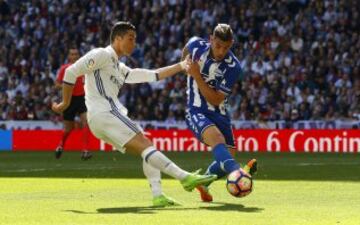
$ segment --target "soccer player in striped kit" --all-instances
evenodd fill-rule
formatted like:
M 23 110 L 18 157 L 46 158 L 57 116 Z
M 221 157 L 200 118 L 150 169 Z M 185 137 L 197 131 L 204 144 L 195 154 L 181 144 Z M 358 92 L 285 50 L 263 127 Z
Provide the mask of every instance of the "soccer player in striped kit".
M 240 168 L 240 165 L 234 160 L 233 156 L 235 153 L 235 143 L 232 131 L 230 116 L 227 111 L 227 96 L 231 93 L 233 85 L 239 80 L 241 72 L 240 64 L 237 58 L 230 50 L 234 42 L 232 30 L 228 24 L 218 24 L 215 28 L 211 36 L 209 41 L 196 37 L 190 39 L 183 50 L 183 58 L 189 55 L 192 61 L 187 66 L 186 71 L 189 75 L 187 81 L 187 102 L 186 121 L 189 128 L 199 140 L 212 148 L 212 152 L 215 160 L 208 167 L 206 174 L 216 174 L 220 178 Z M 211 202 L 213 198 L 209 191 L 208 187 L 211 183 L 210 181 L 208 184 L 197 187 L 201 195 L 201 199 L 206 202 Z M 252 175 L 256 172 L 257 166 L 256 160 L 252 159 L 247 164 L 244 169 Z
M 110 36 L 110 45 L 105 48 L 97 48 L 92 50 L 83 56 L 66 70 L 63 85 L 63 98 L 61 103 L 53 103 L 52 107 L 53 111 L 60 113 L 66 109 L 70 102 L 73 85 L 78 77 L 82 74 L 85 74 L 85 101 L 88 111 L 88 122 L 90 129 L 95 136 L 116 147 L 118 150 L 142 156 L 144 173 L 148 180 L 152 190 L 154 206 L 170 206 L 178 204 L 176 201 L 162 193 L 160 180 L 161 176 L 160 171 L 165 173 L 179 180 L 181 184 L 186 191 L 191 191 L 196 187 L 202 184 L 210 182 L 216 179 L 216 175 L 200 175 L 197 173 L 190 173 L 180 168 L 163 154 L 155 148 L 149 139 L 145 137 L 140 126 L 131 120 L 127 115 L 127 109 L 122 105 L 118 99 L 118 94 L 120 89 L 124 83 L 133 83 L 152 82 L 169 77 L 183 70 L 187 62 L 186 60 L 176 64 L 155 70 L 139 69 L 131 69 L 124 64 L 118 61 L 119 57 L 131 55 L 135 47 L 136 33 L 135 28 L 130 22 L 118 22 L 112 28 Z

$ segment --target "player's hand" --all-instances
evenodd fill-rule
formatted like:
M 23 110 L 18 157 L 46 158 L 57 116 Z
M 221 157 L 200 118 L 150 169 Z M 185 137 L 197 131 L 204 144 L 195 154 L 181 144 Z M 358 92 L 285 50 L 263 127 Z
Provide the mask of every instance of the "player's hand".
M 190 60 L 189 60 L 185 68 L 187 73 L 191 76 L 196 79 L 196 78 L 201 77 L 200 68 L 199 64 L 197 62 Z
M 180 65 L 183 71 L 184 69 L 186 72 L 189 63 L 191 62 L 190 55 L 187 55 L 184 60 L 180 62 Z
M 67 107 L 63 102 L 59 103 L 53 102 L 52 105 L 52 107 L 51 107 L 54 112 L 57 113 L 61 114 Z

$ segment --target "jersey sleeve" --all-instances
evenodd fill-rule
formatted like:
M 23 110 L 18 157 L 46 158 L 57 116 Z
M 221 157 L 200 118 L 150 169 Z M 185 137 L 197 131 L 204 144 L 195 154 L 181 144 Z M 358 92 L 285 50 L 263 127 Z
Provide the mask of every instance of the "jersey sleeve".
M 239 79 L 241 75 L 241 69 L 240 65 L 236 65 L 235 67 L 231 68 L 228 67 L 226 70 L 222 80 L 216 84 L 216 89 L 222 92 L 227 96 L 227 95 L 231 94 L 233 86 Z
M 197 53 L 200 47 L 201 48 L 206 47 L 206 42 L 202 39 L 198 37 L 193 37 L 187 42 L 186 47 L 187 48 L 192 60 L 195 61 L 197 61 L 200 57 L 199 53 L 198 55 Z
M 77 78 L 84 74 L 88 74 L 93 72 L 94 71 L 103 67 L 110 58 L 110 56 L 106 51 L 106 50 L 102 48 L 98 48 L 90 51 L 79 59 L 65 70 L 65 75 L 63 79 L 63 82 L 70 84 L 75 84 Z
M 59 70 L 57 75 L 56 80 L 57 81 L 60 83 L 62 83 L 65 73 L 66 66 L 65 68 L 64 64 L 63 66 L 61 66 Z
M 153 70 L 143 69 L 138 68 L 134 69 L 132 69 L 128 67 L 125 65 L 123 65 L 122 68 L 123 71 L 122 71 L 125 76 L 125 83 L 138 83 L 153 82 L 159 80 L 158 77 L 158 73 Z

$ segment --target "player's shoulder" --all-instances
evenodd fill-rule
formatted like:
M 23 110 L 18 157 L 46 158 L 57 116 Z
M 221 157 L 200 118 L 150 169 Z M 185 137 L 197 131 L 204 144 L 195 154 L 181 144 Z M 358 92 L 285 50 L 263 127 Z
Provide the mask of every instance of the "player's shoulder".
M 202 38 L 195 36 L 191 38 L 190 38 L 187 45 L 190 46 L 195 47 L 199 47 L 204 46 L 205 48 L 208 43 L 208 41 Z
M 60 68 L 60 72 L 62 70 L 65 70 L 67 68 L 72 64 L 70 63 L 64 63 L 66 64 L 62 64 Z
M 65 70 L 72 64 L 68 63 L 65 63 L 67 64 L 62 64 L 58 70 L 57 74 L 57 78 L 60 82 L 62 80 L 65 73 Z
M 101 48 L 95 48 L 89 51 L 86 55 L 86 64 L 89 69 L 93 68 L 96 65 L 103 65 L 111 63 L 117 60 L 116 59 L 116 58 L 112 55 L 116 53 L 112 53 L 106 46 L 106 48 L 99 47 Z
M 188 42 L 191 43 L 196 42 L 197 43 L 202 42 L 200 41 L 206 42 L 206 40 L 202 38 L 197 36 L 194 36 L 190 38 Z
M 225 58 L 224 57 L 224 61 L 226 65 L 226 67 L 237 70 L 237 69 L 241 69 L 241 65 L 240 62 L 236 56 L 234 55 L 232 51 L 229 51 L 229 52 Z
M 106 56 L 110 56 L 112 54 L 106 49 L 108 48 L 98 47 L 100 48 L 95 48 L 89 51 L 88 54 L 100 57 Z

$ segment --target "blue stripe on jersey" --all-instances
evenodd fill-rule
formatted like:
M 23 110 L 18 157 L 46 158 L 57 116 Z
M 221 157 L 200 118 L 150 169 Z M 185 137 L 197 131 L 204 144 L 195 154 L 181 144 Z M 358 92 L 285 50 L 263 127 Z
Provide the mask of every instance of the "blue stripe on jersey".
M 102 96 L 108 101 L 110 105 L 112 110 L 109 112 L 111 113 L 118 118 L 131 129 L 136 133 L 138 133 L 141 131 L 136 127 L 137 126 L 133 123 L 127 118 L 120 113 L 117 107 L 112 98 L 108 97 L 105 92 L 104 86 L 102 80 L 100 76 L 100 71 L 98 70 L 97 69 L 94 73 L 95 80 L 96 86 L 101 96 Z
M 188 76 L 188 83 L 187 81 L 188 85 L 187 84 L 188 88 L 188 97 L 187 101 L 189 105 L 193 105 L 194 103 L 194 92 L 192 86 L 193 88 L 193 84 L 194 80 L 192 77 Z
M 113 100 L 113 99 L 110 98 L 108 99 L 111 105 L 113 106 L 111 111 L 109 111 L 115 115 L 115 113 L 117 117 L 121 120 L 129 127 L 134 131 L 137 133 L 141 132 L 140 131 L 137 127 L 136 124 L 135 124 L 130 120 L 119 112 Z
M 99 69 L 94 71 L 94 75 L 96 83 L 97 88 L 100 94 L 100 95 L 105 97 L 104 92 L 104 90 L 103 90 L 101 85 L 99 84 L 101 83 L 100 76 L 99 77 L 100 72 Z
M 119 119 L 124 123 L 131 129 L 136 133 L 140 133 L 140 131 L 141 130 L 137 129 L 136 125 L 130 122 L 129 120 L 116 110 L 117 111 L 111 110 L 110 113 L 111 113 Z
M 207 59 L 203 65 L 202 70 L 201 68 L 201 73 L 206 76 L 210 75 L 209 74 L 209 70 L 211 65 L 213 61 L 214 60 L 208 59 Z

